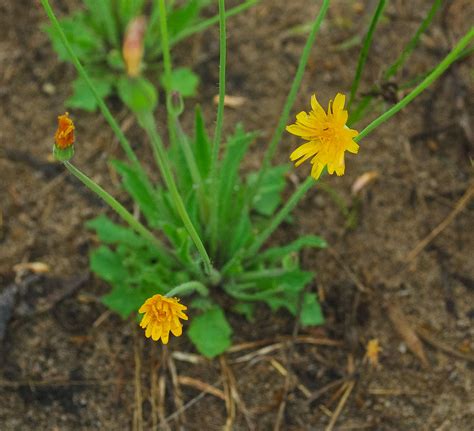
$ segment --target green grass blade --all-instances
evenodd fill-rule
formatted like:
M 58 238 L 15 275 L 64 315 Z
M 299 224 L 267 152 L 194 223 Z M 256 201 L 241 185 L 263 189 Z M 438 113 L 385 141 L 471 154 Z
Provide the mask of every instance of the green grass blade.
M 359 86 L 363 70 L 364 69 L 375 30 L 378 22 L 381 17 L 386 4 L 386 0 L 380 0 L 372 18 L 368 31 L 364 39 L 363 45 L 360 53 L 355 75 L 351 88 L 347 109 L 349 112 Z
M 426 31 L 441 5 L 442 5 L 442 0 L 434 0 L 433 4 L 424 20 L 422 22 L 418 29 L 413 37 L 405 47 L 400 55 L 396 61 L 391 65 L 386 70 L 383 75 L 383 79 L 387 80 L 394 76 L 398 71 L 405 63 L 413 51 L 416 47 L 419 41 L 422 34 Z

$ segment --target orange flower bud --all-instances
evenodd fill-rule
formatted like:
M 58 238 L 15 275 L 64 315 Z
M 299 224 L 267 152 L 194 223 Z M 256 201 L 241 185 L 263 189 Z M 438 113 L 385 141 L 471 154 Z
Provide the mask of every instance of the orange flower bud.
M 58 116 L 58 127 L 55 134 L 55 144 L 57 148 L 63 150 L 73 145 L 75 139 L 74 136 L 74 131 L 75 127 L 73 121 L 69 118 L 69 114 L 67 112 L 63 115 Z
M 123 57 L 127 70 L 128 77 L 137 77 L 140 73 L 140 68 L 142 59 L 144 52 L 144 38 L 146 27 L 146 19 L 142 15 L 131 20 L 126 29 L 122 50 Z

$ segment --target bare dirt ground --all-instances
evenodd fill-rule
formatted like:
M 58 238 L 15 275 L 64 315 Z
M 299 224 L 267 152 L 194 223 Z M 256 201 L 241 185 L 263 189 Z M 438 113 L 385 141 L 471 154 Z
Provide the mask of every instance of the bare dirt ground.
M 166 350 L 143 338 L 135 323 L 109 314 L 98 298 L 108 287 L 88 273 L 88 252 L 98 244 L 83 222 L 107 209 L 49 159 L 56 119 L 71 91 L 72 67 L 59 63 L 40 27 L 47 21 L 37 1 L 0 1 L 0 293 L 16 284 L 15 307 L 0 349 L 0 430 L 110 430 L 129 429 L 196 430 L 243 429 L 318 430 L 331 429 L 346 430 L 471 430 L 474 422 L 473 325 L 474 314 L 473 205 L 466 197 L 472 196 L 473 119 L 473 57 L 457 63 L 421 97 L 362 142 L 360 155 L 348 157 L 345 177 L 325 177 L 323 186 L 312 189 L 295 211 L 295 224 L 283 225 L 272 241 L 281 244 L 303 233 L 322 234 L 330 244 L 330 250 L 303 252 L 304 266 L 319 273 L 312 288 L 319 292 L 327 321 L 323 328 L 296 328 L 294 318 L 283 312 L 273 315 L 262 305 L 256 325 L 229 313 L 235 332 L 233 350 L 212 362 L 199 357 L 185 336 L 174 340 Z M 296 68 L 306 34 L 296 30 L 316 14 L 320 2 L 267 0 L 229 22 L 228 94 L 247 98 L 243 106 L 225 111 L 227 133 L 238 120 L 249 130 L 262 130 L 247 167 L 255 167 L 275 125 Z M 358 46 L 346 47 L 340 44 L 364 32 L 376 2 L 338 1 L 333 3 L 316 44 L 294 111 L 305 109 L 313 91 L 325 102 L 338 91 L 348 93 L 358 56 Z M 361 88 L 367 91 L 410 38 L 430 6 L 430 1 L 390 1 L 373 45 Z M 473 4 L 467 0 L 452 0 L 445 5 L 405 69 L 394 82 L 398 85 L 436 65 L 474 21 Z M 107 163 L 108 157 L 122 157 L 118 144 L 100 115 L 72 111 L 78 130 L 76 163 L 117 196 L 124 197 Z M 193 103 L 202 103 L 209 125 L 214 122 L 218 56 L 217 30 L 213 28 L 185 42 L 173 52 L 176 65 L 192 65 L 202 79 L 198 98 L 187 101 L 186 127 L 191 125 Z M 143 135 L 116 99 L 109 102 L 141 155 L 148 157 Z M 363 361 L 366 343 L 376 337 L 383 348 L 378 369 Z M 12 267 L 20 262 L 44 261 L 51 269 L 44 275 L 25 275 Z M 350 189 L 357 177 L 372 170 L 379 176 L 354 199 Z M 329 186 L 358 217 L 349 229 L 347 219 L 327 190 Z M 297 141 L 287 135 L 279 147 L 278 160 L 284 162 Z M 415 256 L 412 251 L 444 220 L 440 233 Z M 289 178 L 288 194 L 309 171 L 306 165 Z M 71 0 L 53 2 L 61 15 L 77 7 Z M 412 349 L 409 330 L 415 330 L 422 342 Z

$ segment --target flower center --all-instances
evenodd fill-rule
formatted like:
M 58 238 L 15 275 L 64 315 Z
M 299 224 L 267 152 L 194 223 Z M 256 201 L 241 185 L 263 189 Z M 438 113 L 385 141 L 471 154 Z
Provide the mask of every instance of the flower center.
M 167 320 L 168 320 L 168 312 L 164 310 L 160 309 L 157 308 L 156 304 L 154 304 L 152 308 L 152 309 L 155 319 L 161 322 Z

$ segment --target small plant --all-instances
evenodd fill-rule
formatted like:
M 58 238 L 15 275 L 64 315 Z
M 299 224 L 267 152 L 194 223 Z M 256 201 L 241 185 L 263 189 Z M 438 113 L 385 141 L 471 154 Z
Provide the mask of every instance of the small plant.
M 309 289 L 315 273 L 301 268 L 297 253 L 304 247 L 325 248 L 325 240 L 315 235 L 302 236 L 287 244 L 263 248 L 282 222 L 287 220 L 299 201 L 324 173 L 342 175 L 345 171 L 345 152 L 357 153 L 362 139 L 408 104 L 460 57 L 474 36 L 474 28 L 464 36 L 443 61 L 403 98 L 358 132 L 348 127 L 349 114 L 345 107 L 345 96 L 338 93 L 325 111 L 313 95 L 311 99 L 311 112 L 299 112 L 293 125 L 286 126 L 318 30 L 329 6 L 329 0 L 324 1 L 312 26 L 288 97 L 260 168 L 245 175 L 241 173 L 240 165 L 256 136 L 237 124 L 229 137 L 222 139 L 226 64 L 226 36 L 224 0 L 219 0 L 220 46 L 220 83 L 216 128 L 212 139 L 208 136 L 200 109 L 196 108 L 193 134 L 186 134 L 179 121 L 184 107 L 181 95 L 170 86 L 165 86 L 169 143 L 165 147 L 153 116 L 157 103 L 156 88 L 139 77 L 131 77 L 122 98 L 148 137 L 164 184 L 154 184 L 146 175 L 139 161 L 79 60 L 46 0 L 41 0 L 54 28 L 105 117 L 117 135 L 128 158 L 127 162 L 115 160 L 111 163 L 121 177 L 123 186 L 140 209 L 140 217 L 135 217 L 114 198 L 70 162 L 75 137 L 73 124 L 68 115 L 60 116 L 54 153 L 69 171 L 111 206 L 128 226 L 122 226 L 103 214 L 86 225 L 95 231 L 102 245 L 91 254 L 91 269 L 112 286 L 111 292 L 103 297 L 104 304 L 125 318 L 137 312 L 144 313 L 141 323 L 147 337 L 168 343 L 170 332 L 178 337 L 182 332 L 181 319 L 191 318 L 187 335 L 203 355 L 212 357 L 225 351 L 231 344 L 232 329 L 226 318 L 226 312 L 233 311 L 255 321 L 255 303 L 262 302 L 274 310 L 282 308 L 299 317 L 302 325 L 318 325 L 324 322 L 317 295 Z M 291 158 L 298 165 L 309 159 L 312 165 L 311 175 L 284 201 L 283 196 L 289 164 L 271 166 L 271 160 L 286 128 L 291 133 L 307 141 L 292 153 Z M 164 82 L 169 82 L 173 74 L 168 33 L 169 19 L 164 0 L 158 0 Z M 365 41 L 349 101 L 352 105 L 372 34 L 384 4 L 381 0 Z M 183 306 L 178 298 L 191 295 Z M 225 310 L 221 305 L 223 293 L 227 297 Z
M 122 100 L 126 96 L 130 82 L 129 78 L 144 75 L 154 83 L 158 83 L 170 91 L 179 91 L 183 97 L 194 96 L 199 82 L 199 77 L 187 67 L 175 68 L 168 78 L 163 73 L 160 39 L 160 13 L 159 2 L 155 0 L 82 0 L 84 8 L 60 20 L 60 24 L 77 58 L 83 65 L 98 95 L 103 98 L 116 93 Z M 204 19 L 201 12 L 210 4 L 212 0 L 187 0 L 180 2 L 170 1 L 167 12 L 169 44 L 172 46 L 218 22 L 218 17 Z M 96 97 L 83 77 L 79 76 L 73 83 L 73 94 L 66 102 L 66 107 L 93 111 L 98 107 Z M 56 27 L 52 25 L 45 28 L 61 61 L 71 62 L 75 61 L 64 45 Z M 259 0 L 248 0 L 229 10 L 226 16 L 232 16 L 254 5 Z

